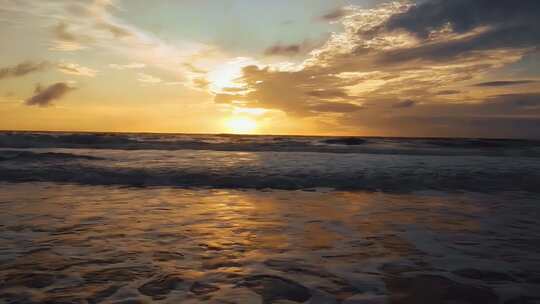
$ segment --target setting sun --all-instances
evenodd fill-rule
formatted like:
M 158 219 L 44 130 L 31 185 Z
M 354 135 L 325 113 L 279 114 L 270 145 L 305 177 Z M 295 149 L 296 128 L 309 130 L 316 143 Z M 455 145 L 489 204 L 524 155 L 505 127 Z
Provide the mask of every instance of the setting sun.
M 236 134 L 246 134 L 253 133 L 257 128 L 257 124 L 255 120 L 248 118 L 242 117 L 240 118 L 233 118 L 229 120 L 228 119 L 227 125 L 230 132 Z

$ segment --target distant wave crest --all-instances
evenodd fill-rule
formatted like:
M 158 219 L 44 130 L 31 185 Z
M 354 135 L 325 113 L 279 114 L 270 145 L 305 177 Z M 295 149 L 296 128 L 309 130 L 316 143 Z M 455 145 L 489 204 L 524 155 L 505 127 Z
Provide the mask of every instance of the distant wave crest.
M 0 151 L 0 161 L 24 161 L 28 162 L 33 161 L 56 160 L 75 160 L 79 159 L 84 160 L 99 160 L 102 158 L 85 155 L 80 155 L 68 153 L 64 153 L 50 152 L 38 153 L 29 151 L 9 150 L 4 151 Z
M 54 148 L 89 149 L 146 150 L 202 150 L 259 152 L 263 151 L 282 152 L 354 153 L 412 155 L 437 155 L 460 156 L 471 155 L 494 156 L 515 156 L 540 157 L 540 141 L 526 140 L 468 139 L 416 138 L 390 138 L 332 137 L 284 136 L 251 136 L 229 135 L 147 134 L 87 133 L 53 133 L 19 132 L 0 132 L 0 148 Z

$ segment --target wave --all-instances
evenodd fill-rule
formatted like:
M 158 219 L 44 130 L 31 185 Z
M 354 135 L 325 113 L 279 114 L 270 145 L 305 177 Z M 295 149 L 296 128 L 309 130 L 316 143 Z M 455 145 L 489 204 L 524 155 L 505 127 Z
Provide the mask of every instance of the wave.
M 37 153 L 29 151 L 11 150 L 6 150 L 4 151 L 0 151 L 0 161 L 26 161 L 24 162 L 33 161 L 56 160 L 75 160 L 79 159 L 86 160 L 101 160 L 102 158 L 92 156 L 84 155 L 80 155 L 68 153 L 48 152 L 41 153 Z
M 367 143 L 367 140 L 355 137 L 348 137 L 344 138 L 334 138 L 328 139 L 321 141 L 327 144 L 349 145 L 361 145 Z
M 382 172 L 365 174 L 315 175 L 309 176 L 292 174 L 276 176 L 269 175 L 263 176 L 251 173 L 239 174 L 234 173 L 217 175 L 210 172 L 187 172 L 170 170 L 140 169 L 123 169 L 99 168 L 83 166 L 76 168 L 54 168 L 26 170 L 4 169 L 0 177 L 0 181 L 7 182 L 50 182 L 71 183 L 87 185 L 119 185 L 140 187 L 153 186 L 229 188 L 236 189 L 272 189 L 295 190 L 322 188 L 328 188 L 340 190 L 358 190 L 392 192 L 406 192 L 430 190 L 447 191 L 497 192 L 504 191 L 523 191 L 539 193 L 540 174 L 525 176 L 521 173 L 516 172 L 503 174 L 481 174 L 474 176 L 462 173 L 446 175 L 434 173 L 426 174 L 403 174 L 395 175 Z
M 75 150 L 58 149 L 38 154 L 34 151 L 0 151 L 0 182 L 54 182 L 96 185 L 197 187 L 252 189 L 304 189 L 323 188 L 393 192 L 405 192 L 427 190 L 489 192 L 507 191 L 524 191 L 536 193 L 540 192 L 540 163 L 536 158 L 467 157 L 441 156 L 424 156 L 300 153 L 192 151 L 173 151 Z
M 141 150 L 199 150 L 260 152 L 264 151 L 279 152 L 353 153 L 411 155 L 450 155 L 461 156 L 472 155 L 495 156 L 515 156 L 540 157 L 540 141 L 528 140 L 480 139 L 405 138 L 363 137 L 320 137 L 298 136 L 267 136 L 160 134 L 77 133 L 0 132 L 0 148 L 48 148 L 93 149 Z

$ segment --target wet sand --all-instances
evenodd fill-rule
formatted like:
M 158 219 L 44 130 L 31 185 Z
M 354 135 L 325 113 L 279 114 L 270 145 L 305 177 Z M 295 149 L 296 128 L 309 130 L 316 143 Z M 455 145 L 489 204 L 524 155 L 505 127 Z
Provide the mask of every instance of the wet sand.
M 364 303 L 494 303 L 519 304 L 540 302 L 540 208 L 537 197 L 529 193 L 510 192 L 497 194 L 422 192 L 411 194 L 393 194 L 373 192 L 231 190 L 115 187 L 64 185 L 49 183 L 3 183 L 0 189 L 0 303 Z

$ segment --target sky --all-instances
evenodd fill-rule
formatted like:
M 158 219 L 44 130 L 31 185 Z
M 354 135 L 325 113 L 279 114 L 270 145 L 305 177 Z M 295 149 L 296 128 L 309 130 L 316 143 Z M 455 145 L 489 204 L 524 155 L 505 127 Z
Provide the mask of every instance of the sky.
M 390 1 L 378 0 L 274 0 L 155 0 L 0 0 L 0 130 L 15 130 L 205 133 L 233 133 L 327 135 L 540 138 L 540 0 L 415 0 Z

